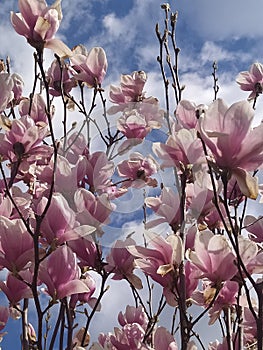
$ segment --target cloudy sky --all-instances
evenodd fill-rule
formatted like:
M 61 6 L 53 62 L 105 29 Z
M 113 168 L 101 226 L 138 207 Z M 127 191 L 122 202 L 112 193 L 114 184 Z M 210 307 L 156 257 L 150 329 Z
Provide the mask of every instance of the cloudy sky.
M 246 99 L 248 94 L 240 90 L 234 79 L 240 71 L 248 70 L 251 64 L 256 61 L 263 62 L 263 28 L 262 24 L 263 2 L 254 0 L 233 0 L 179 0 L 170 2 L 173 11 L 178 10 L 177 43 L 180 49 L 180 65 L 179 69 L 181 82 L 186 86 L 183 97 L 197 103 L 210 103 L 213 99 L 212 63 L 216 60 L 219 68 L 218 73 L 220 90 L 218 96 L 224 98 L 228 104 L 242 99 Z M 62 8 L 64 17 L 58 35 L 68 46 L 72 47 L 80 43 L 85 45 L 88 49 L 94 46 L 102 46 L 106 52 L 109 64 L 107 77 L 105 81 L 105 89 L 111 83 L 118 83 L 120 74 L 128 74 L 135 70 L 143 70 L 148 73 L 147 93 L 155 96 L 163 103 L 163 87 L 156 58 L 159 48 L 154 29 L 157 22 L 163 27 L 163 13 L 159 6 L 164 2 L 157 0 L 62 0 Z M 33 49 L 27 44 L 25 39 L 15 33 L 10 24 L 10 10 L 18 12 L 17 1 L 13 0 L 2 0 L 0 8 L 0 59 L 10 55 L 12 70 L 22 75 L 26 83 L 25 90 L 31 91 L 33 64 Z M 112 330 L 111 326 L 107 328 L 108 324 L 112 323 L 106 311 L 113 311 L 107 307 L 104 316 L 103 331 Z M 258 107 L 256 112 L 260 120 L 263 115 Z M 52 58 L 52 52 L 47 53 L 47 61 Z M 114 297 L 113 304 L 118 299 Z M 114 292 L 116 287 L 112 286 Z M 262 103 L 257 106 L 261 107 Z

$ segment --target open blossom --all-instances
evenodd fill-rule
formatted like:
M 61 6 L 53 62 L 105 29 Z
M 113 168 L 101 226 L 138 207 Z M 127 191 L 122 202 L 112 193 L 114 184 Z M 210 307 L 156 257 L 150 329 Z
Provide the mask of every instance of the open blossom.
M 145 227 L 150 228 L 165 222 L 169 223 L 175 230 L 179 226 L 181 214 L 180 209 L 180 201 L 179 194 L 174 192 L 171 188 L 167 187 L 163 187 L 160 197 L 146 197 L 145 202 L 146 206 L 152 209 L 152 210 L 160 217 L 149 222 L 148 221 Z
M 85 83 L 90 87 L 95 87 L 102 84 L 102 82 L 106 74 L 107 69 L 108 65 L 107 61 L 106 54 L 103 48 L 99 47 L 95 47 L 88 51 L 83 47 L 79 45 L 73 50 L 73 54 L 71 58 L 70 57 L 72 68 L 73 68 L 72 72 L 76 80 L 81 81 Z
M 139 246 L 132 246 L 127 249 L 136 257 L 136 266 L 141 269 L 144 273 L 148 275 L 155 281 L 161 285 L 164 289 L 163 293 L 169 305 L 176 306 L 175 293 L 173 290 L 175 277 L 180 264 L 183 259 L 183 248 L 181 239 L 179 236 L 172 234 L 165 238 L 153 233 L 148 233 L 150 240 L 150 244 L 153 248 L 146 248 Z
M 216 285 L 220 284 L 222 281 L 226 281 L 231 279 L 237 272 L 237 267 L 234 262 L 236 259 L 235 255 L 232 252 L 227 240 L 224 236 L 220 235 L 215 235 L 209 231 L 201 231 L 196 234 L 195 244 L 194 247 L 194 251 L 187 250 L 188 258 L 195 266 L 199 268 L 201 278 L 207 278 Z
M 54 37 L 59 27 L 62 17 L 60 0 L 56 0 L 53 5 L 47 6 L 45 0 L 19 0 L 19 5 L 20 13 L 11 12 L 11 22 L 16 32 L 26 38 L 29 44 L 39 50 L 42 50 L 44 47 L 52 49 L 56 53 L 61 56 L 67 55 L 71 55 L 71 51 L 63 42 L 58 39 L 55 39 Z
M 13 101 L 14 95 L 13 89 L 14 87 L 14 81 L 10 75 L 10 74 L 5 72 L 1 72 L 0 75 L 0 112 L 2 112 L 7 106 L 12 99 Z
M 249 100 L 253 99 L 259 95 L 257 94 L 261 94 L 263 90 L 263 66 L 261 63 L 255 62 L 257 63 L 252 64 L 249 71 L 244 71 L 239 73 L 236 79 L 236 81 L 240 86 L 241 90 L 247 91 L 251 91 L 251 92 L 248 98 Z
M 158 104 L 158 100 L 153 97 L 146 97 L 143 91 L 144 86 L 147 80 L 147 74 L 143 71 L 135 71 L 128 75 L 121 75 L 121 82 L 119 87 L 112 85 L 110 87 L 110 94 L 109 92 L 111 102 L 118 106 L 112 106 L 108 111 L 109 114 L 114 114 L 120 111 L 122 111 L 131 106 L 136 107 L 138 102 L 143 102 L 147 104 Z
M 42 283 L 46 284 L 47 288 L 46 292 L 55 300 L 57 299 L 61 299 L 72 294 L 87 293 L 90 291 L 87 285 L 80 278 L 80 271 L 77 262 L 76 256 L 68 246 L 64 245 L 59 247 L 53 252 L 40 265 L 39 274 L 39 278 Z
M 249 238 L 253 241 L 258 243 L 262 243 L 263 241 L 263 217 L 261 216 L 257 218 L 252 215 L 248 215 L 245 217 L 244 224 L 246 226 L 246 230 L 250 233 Z
M 178 131 L 175 130 L 175 124 L 173 127 L 172 134 L 168 138 L 165 144 L 157 142 L 153 144 L 153 150 L 156 155 L 163 161 L 161 165 L 162 168 L 171 167 L 175 166 L 183 170 L 194 165 L 204 162 L 203 149 L 200 139 L 197 138 L 197 134 L 195 129 L 181 129 Z
M 162 327 L 158 327 L 155 331 L 153 336 L 153 340 L 154 348 L 156 350 L 178 350 L 178 348 L 174 338 L 167 330 L 166 328 Z
M 34 121 L 36 125 L 41 126 L 47 125 L 48 123 L 47 111 L 45 102 L 43 96 L 40 94 L 34 94 L 32 100 L 28 98 L 25 98 L 20 101 L 19 108 L 19 113 L 21 116 L 30 116 Z M 53 115 L 51 112 L 51 117 L 52 119 Z
M 62 58 L 59 62 L 56 58 L 52 63 L 50 67 L 47 72 L 47 79 L 49 86 L 49 93 L 53 96 L 59 96 L 63 93 L 64 94 L 68 94 L 71 90 L 71 89 L 77 85 L 75 79 L 69 74 L 69 70 L 68 66 Z
M 156 180 L 152 179 L 150 176 L 156 173 L 158 169 L 158 166 L 154 159 L 150 156 L 146 157 L 137 152 L 135 152 L 130 155 L 129 160 L 125 160 L 118 164 L 117 167 L 119 176 L 125 178 L 125 183 L 123 183 L 124 188 L 130 186 L 139 188 L 145 185 L 151 186 L 155 187 L 157 185 Z
M 224 170 L 230 171 L 235 178 L 243 194 L 251 198 L 255 199 L 258 194 L 256 179 L 249 175 L 248 171 L 253 171 L 262 165 L 263 161 L 263 140 L 262 136 L 263 130 L 263 123 L 253 129 L 251 128 L 254 112 L 248 101 L 243 101 L 235 103 L 228 108 L 222 100 L 218 99 L 212 103 L 204 115 L 199 119 L 201 130 L 203 140 L 211 151 L 218 167 Z
M 182 126 L 183 128 L 190 129 L 195 129 L 198 125 L 198 119 L 203 112 L 207 109 L 207 106 L 203 105 L 198 105 L 197 107 L 194 103 L 187 100 L 181 100 L 178 105 L 175 112 L 176 117 L 179 122 Z
M 8 159 L 12 162 L 20 160 L 26 160 L 26 162 L 32 162 L 38 160 L 43 160 L 43 158 L 51 156 L 51 147 L 43 145 L 43 139 L 46 135 L 48 129 L 42 128 L 38 128 L 30 117 L 24 116 L 19 119 L 15 119 L 12 123 L 11 130 L 4 134 L 0 134 L 0 154 L 6 159 Z
M 15 273 L 25 268 L 29 263 L 30 265 L 33 257 L 33 239 L 27 231 L 21 219 L 11 220 L 2 216 L 0 219 L 0 266 L 5 267 L 10 271 Z
M 120 312 L 118 315 L 118 321 L 121 326 L 125 326 L 123 325 L 128 324 L 136 323 L 141 325 L 144 330 L 146 330 L 148 322 L 148 319 L 146 314 L 141 305 L 137 307 L 127 305 L 126 308 L 125 313 Z
M 140 279 L 135 275 L 134 275 L 133 271 L 135 267 L 135 259 L 133 255 L 129 251 L 128 247 L 135 244 L 133 240 L 129 238 L 123 242 L 119 240 L 116 241 L 109 254 L 106 259 L 107 263 L 106 268 L 107 272 L 111 272 L 115 275 L 111 278 L 115 280 L 120 280 L 126 278 L 135 288 L 140 289 L 142 288 L 142 283 Z
M 19 278 L 15 277 L 12 273 L 8 273 L 6 281 L 0 281 L 0 287 L 1 289 L 5 294 L 9 301 L 12 306 L 14 306 L 22 300 L 22 299 L 27 298 L 32 298 L 33 296 L 31 288 L 24 282 L 31 283 L 32 281 L 32 273 L 27 269 L 28 270 L 21 271 L 19 274 Z

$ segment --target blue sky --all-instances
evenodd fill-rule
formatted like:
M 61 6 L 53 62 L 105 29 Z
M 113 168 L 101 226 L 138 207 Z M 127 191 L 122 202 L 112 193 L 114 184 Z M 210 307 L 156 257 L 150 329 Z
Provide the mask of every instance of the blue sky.
M 180 57 L 180 63 L 181 83 L 187 85 L 183 97 L 198 103 L 210 103 L 213 98 L 212 64 L 215 59 L 218 63 L 219 69 L 218 73 L 220 89 L 219 96 L 225 99 L 228 104 L 247 98 L 247 93 L 241 91 L 235 81 L 238 72 L 249 69 L 250 65 L 256 61 L 263 62 L 263 28 L 262 24 L 263 2 L 254 0 L 233 0 L 179 0 L 171 2 L 172 10 L 178 10 L 177 43 L 181 50 Z M 106 90 L 110 83 L 118 84 L 120 74 L 128 74 L 135 70 L 146 70 L 149 78 L 146 88 L 147 93 L 156 96 L 160 101 L 163 108 L 163 87 L 156 59 L 159 49 L 154 30 L 156 22 L 163 23 L 163 14 L 159 6 L 164 2 L 157 0 L 62 0 L 62 8 L 64 17 L 58 35 L 71 47 L 80 43 L 85 45 L 88 49 L 94 46 L 102 46 L 106 52 L 109 64 L 108 73 L 105 83 Z M 22 75 L 26 83 L 25 90 L 30 92 L 32 80 L 33 62 L 32 56 L 33 50 L 27 43 L 25 39 L 15 33 L 10 24 L 9 18 L 11 10 L 18 12 L 17 1 L 13 0 L 2 0 L 0 10 L 0 58 L 4 59 L 8 54 L 11 59 L 13 70 Z M 105 311 L 102 331 L 111 330 L 115 324 L 110 317 L 116 318 L 116 314 L 111 316 Z M 111 305 L 120 298 L 116 294 L 118 289 L 113 285 L 112 290 L 115 296 L 111 301 Z M 52 58 L 52 52 L 47 52 L 47 60 Z M 8 349 L 8 344 L 3 340 L 3 349 Z M 125 296 L 121 296 L 122 302 L 126 301 Z M 260 101 L 258 107 L 263 106 Z M 8 332 L 12 332 L 11 325 Z M 257 112 L 261 119 L 260 112 Z

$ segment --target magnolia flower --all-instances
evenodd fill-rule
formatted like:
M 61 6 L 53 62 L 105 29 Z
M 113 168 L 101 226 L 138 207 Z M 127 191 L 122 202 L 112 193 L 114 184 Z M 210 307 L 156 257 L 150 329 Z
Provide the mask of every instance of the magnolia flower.
M 159 158 L 163 160 L 163 163 L 161 164 L 161 168 L 172 167 L 177 167 L 182 170 L 184 170 L 195 165 L 199 164 L 204 161 L 203 148 L 200 139 L 197 138 L 197 134 L 195 129 L 181 129 L 178 131 L 175 130 L 175 126 L 174 124 L 172 134 L 168 138 L 165 144 L 157 142 L 153 144 L 153 151 Z
M 29 116 L 34 120 L 35 124 L 39 126 L 43 126 L 48 124 L 48 119 L 46 111 L 46 105 L 43 96 L 40 94 L 34 94 L 33 99 L 25 98 L 20 101 L 19 108 L 19 112 L 20 116 Z M 51 117 L 53 117 L 53 114 L 51 114 Z
M 59 62 L 56 58 L 52 63 L 50 67 L 47 72 L 47 79 L 49 86 L 49 93 L 53 96 L 59 96 L 62 94 L 68 94 L 71 90 L 71 89 L 77 85 L 76 80 L 72 77 L 70 76 L 69 71 L 68 65 L 67 65 L 62 58 Z
M 146 330 L 148 323 L 148 319 L 146 314 L 141 305 L 137 307 L 127 305 L 126 308 L 125 313 L 120 312 L 118 315 L 118 321 L 121 326 L 125 326 L 125 324 L 129 324 L 136 323 L 142 326 L 143 329 Z
M 252 64 L 249 71 L 244 71 L 238 74 L 236 81 L 240 86 L 241 90 L 247 91 L 251 91 L 251 92 L 248 98 L 250 100 L 255 98 L 260 94 L 262 93 L 263 89 L 263 66 L 262 64 L 257 62 L 257 63 Z
M 142 288 L 142 282 L 136 275 L 132 274 L 135 267 L 135 259 L 133 255 L 129 251 L 128 247 L 135 244 L 133 240 L 129 238 L 123 242 L 119 240 L 116 241 L 109 254 L 106 259 L 107 263 L 106 267 L 105 267 L 108 272 L 114 273 L 112 279 L 116 280 L 120 280 L 126 278 L 135 288 L 140 289 Z
M 73 50 L 73 54 L 70 59 L 73 70 L 72 70 L 75 80 L 81 81 L 85 83 L 90 87 L 95 87 L 101 84 L 106 74 L 108 64 L 105 52 L 102 47 L 94 47 L 88 52 L 84 47 L 78 47 Z
M 152 179 L 150 176 L 156 173 L 158 169 L 158 166 L 154 159 L 150 156 L 146 157 L 135 151 L 134 153 L 130 155 L 129 160 L 125 160 L 118 164 L 117 167 L 119 176 L 125 178 L 125 183 L 123 183 L 124 188 L 130 186 L 139 188 L 145 185 L 156 187 L 156 180 Z
M 244 223 L 246 230 L 250 233 L 249 238 L 253 241 L 258 243 L 262 243 L 263 241 L 263 217 L 261 216 L 260 216 L 257 218 L 251 215 L 247 215 L 245 218 Z
M 220 98 L 211 104 L 204 116 L 200 117 L 200 124 L 202 137 L 207 146 L 211 150 L 217 166 L 222 169 L 228 171 L 235 177 L 240 188 L 243 194 L 255 200 L 258 194 L 258 188 L 256 179 L 251 176 L 247 171 L 254 171 L 263 164 L 263 140 L 262 136 L 263 130 L 263 123 L 251 130 L 251 124 L 254 116 L 254 112 L 248 101 L 235 102 L 229 109 Z
M 33 257 L 33 239 L 27 231 L 26 228 L 21 219 L 11 220 L 7 218 L 2 216 L 0 219 L 0 266 L 5 267 L 10 271 L 15 273 L 22 270 L 29 264 L 31 264 Z
M 207 106 L 203 105 L 199 105 L 197 106 L 193 103 L 189 101 L 185 100 L 181 100 L 178 105 L 175 112 L 175 115 L 177 119 L 182 126 L 183 128 L 190 129 L 195 129 L 198 124 L 198 119 L 207 108 Z
M 153 336 L 153 340 L 154 348 L 156 350 L 178 350 L 178 348 L 173 336 L 168 332 L 166 328 L 162 327 L 158 327 L 155 331 Z
M 150 240 L 150 244 L 153 248 L 146 248 L 138 246 L 132 246 L 128 247 L 129 252 L 136 257 L 135 263 L 137 267 L 141 269 L 144 273 L 148 275 L 155 281 L 165 288 L 164 289 L 163 293 L 169 305 L 176 306 L 175 293 L 173 290 L 175 286 L 174 283 L 178 268 L 183 259 L 183 247 L 181 239 L 179 236 L 172 234 L 165 239 L 157 234 L 152 233 L 148 233 Z
M 60 56 L 70 56 L 72 53 L 70 49 L 61 41 L 53 37 L 55 35 L 59 27 L 62 17 L 60 0 L 56 0 L 53 5 L 47 7 L 46 0 L 18 0 L 20 13 L 11 12 L 11 22 L 16 32 L 26 38 L 29 44 L 38 50 L 43 50 L 44 47 L 52 49 L 57 54 Z
M 162 223 L 168 222 L 175 230 L 179 227 L 181 214 L 180 207 L 180 201 L 179 194 L 174 192 L 171 188 L 167 187 L 163 187 L 160 197 L 146 197 L 145 202 L 146 206 L 152 209 L 152 210 L 160 217 L 149 222 L 147 222 L 146 227 L 151 228 Z
M 80 279 L 80 272 L 79 268 L 77 264 L 76 256 L 68 246 L 64 245 L 59 247 L 53 252 L 40 264 L 39 273 L 39 278 L 42 283 L 46 284 L 47 287 L 46 292 L 55 300 L 62 299 L 73 294 L 86 293 L 90 292 L 89 286 Z
M 3 72 L 1 72 L 0 75 L 0 84 L 1 88 L 0 93 L 0 112 L 2 112 L 7 106 L 12 99 L 13 101 L 14 95 L 14 91 L 13 93 L 14 85 L 14 81 L 12 77 L 9 73 Z
M 209 231 L 197 232 L 194 247 L 194 251 L 190 250 L 187 251 L 187 257 L 193 264 L 199 268 L 201 278 L 207 278 L 217 286 L 223 281 L 230 280 L 237 272 L 237 267 L 234 262 L 236 259 L 235 255 L 232 252 L 227 240 L 224 236 L 220 235 L 215 235 Z

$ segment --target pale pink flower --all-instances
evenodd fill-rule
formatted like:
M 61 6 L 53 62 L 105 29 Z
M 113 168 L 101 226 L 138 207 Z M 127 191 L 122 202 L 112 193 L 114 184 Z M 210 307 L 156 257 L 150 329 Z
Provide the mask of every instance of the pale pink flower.
M 123 187 L 130 187 L 130 186 L 139 188 L 146 185 L 156 187 L 157 183 L 154 179 L 149 176 L 153 175 L 153 174 L 157 173 L 158 167 L 157 163 L 155 161 L 151 156 L 145 157 L 141 154 L 137 152 L 130 154 L 129 160 L 125 160 L 118 164 L 117 168 L 119 176 L 125 178 L 125 182 L 123 182 Z
M 136 323 L 132 323 L 134 324 L 127 324 L 122 327 L 122 329 L 115 327 L 114 330 L 114 334 L 110 335 L 109 337 L 112 345 L 117 349 L 124 349 L 135 350 L 142 349 L 142 345 L 145 333 L 144 329 L 138 324 Z
M 153 144 L 153 150 L 156 155 L 162 160 L 161 168 L 172 167 L 177 167 L 183 171 L 188 168 L 192 168 L 193 165 L 201 164 L 204 160 L 203 149 L 200 139 L 197 137 L 197 133 L 195 129 L 181 129 L 178 131 L 175 130 L 175 125 L 174 125 L 172 133 L 168 138 L 165 144 L 157 142 Z
M 175 112 L 175 115 L 177 119 L 183 128 L 190 129 L 195 129 L 198 125 L 198 119 L 203 112 L 207 109 L 207 106 L 203 105 L 199 105 L 197 106 L 192 102 L 185 100 L 181 100 L 178 105 Z
M 163 293 L 169 305 L 174 306 L 176 305 L 174 286 L 175 287 L 174 283 L 178 268 L 183 259 L 183 248 L 181 239 L 179 236 L 172 234 L 165 239 L 157 234 L 152 233 L 148 233 L 150 240 L 150 244 L 153 248 L 146 248 L 138 246 L 131 246 L 127 249 L 136 257 L 136 266 L 142 270 L 145 274 L 150 276 L 155 281 L 164 287 Z
M 251 198 L 256 199 L 258 192 L 256 179 L 251 177 L 247 171 L 253 171 L 262 165 L 263 161 L 263 141 L 262 137 L 263 127 L 263 123 L 251 130 L 251 125 L 254 114 L 252 107 L 248 101 L 235 102 L 229 109 L 222 100 L 218 99 L 211 104 L 204 116 L 200 117 L 200 123 L 202 138 L 213 154 L 217 166 L 224 170 L 230 171 L 235 178 L 243 194 Z
M 5 72 L 1 72 L 0 75 L 0 88 L 1 86 L 0 93 L 0 112 L 2 112 L 14 98 L 14 91 L 13 93 L 14 85 L 14 81 L 10 75 L 10 74 Z
M 0 281 L 0 287 L 1 289 L 5 294 L 9 301 L 11 306 L 16 306 L 22 299 L 27 298 L 32 298 L 33 296 L 31 288 L 24 282 L 31 283 L 32 281 L 32 274 L 29 270 L 25 270 L 20 272 L 19 273 L 19 278 L 15 277 L 15 275 L 8 273 L 6 281 Z
M 76 80 L 69 74 L 69 70 L 68 66 L 62 58 L 59 63 L 57 59 L 55 59 L 52 63 L 50 67 L 47 72 L 47 78 L 46 76 L 49 86 L 49 93 L 53 96 L 58 96 L 62 95 L 62 93 L 67 95 L 71 90 L 71 89 L 77 85 Z
M 200 278 L 207 278 L 216 285 L 219 285 L 221 282 L 229 280 L 237 273 L 237 267 L 235 263 L 236 257 L 232 252 L 228 242 L 224 236 L 220 235 L 215 235 L 209 231 L 203 231 L 197 233 L 195 241 L 194 251 L 188 250 L 187 253 L 188 259 L 195 265 L 200 269 Z
M 74 228 L 76 224 L 75 212 L 70 208 L 65 198 L 59 193 L 53 193 L 51 201 L 47 212 L 42 222 L 41 227 L 41 235 L 48 244 L 60 245 L 65 242 L 74 239 L 78 238 L 78 235 Z M 46 197 L 42 197 L 37 207 L 37 214 L 41 215 L 47 204 L 48 199 Z
M 10 220 L 7 218 L 2 216 L 0 222 L 0 266 L 5 267 L 11 272 L 15 273 L 25 268 L 28 264 L 30 265 L 33 258 L 33 239 L 26 229 L 21 219 Z
M 127 305 L 126 308 L 125 313 L 120 312 L 118 315 L 118 320 L 119 324 L 123 327 L 127 324 L 131 324 L 136 323 L 140 325 L 144 330 L 146 330 L 148 323 L 148 318 L 141 305 L 137 307 Z
M 5 326 L 8 320 L 10 314 L 9 312 L 9 308 L 1 305 L 0 308 L 0 330 L 2 330 Z
M 20 101 L 19 108 L 19 112 L 21 116 L 29 116 L 34 120 L 35 124 L 39 126 L 43 126 L 48 124 L 48 120 L 46 110 L 46 104 L 42 95 L 40 94 L 34 94 L 32 100 L 25 98 Z M 53 114 L 51 114 L 51 117 L 53 117 Z
M 262 243 L 263 241 L 263 217 L 261 216 L 260 216 L 257 218 L 252 215 L 247 215 L 245 218 L 244 223 L 246 230 L 250 233 L 249 238 L 253 241 L 258 243 Z
M 64 245 L 59 247 L 53 252 L 40 264 L 39 273 L 39 278 L 42 283 L 46 284 L 47 288 L 46 292 L 55 300 L 58 299 L 62 299 L 67 296 L 74 294 L 83 293 L 87 293 L 90 291 L 87 285 L 80 278 L 80 272 L 79 268 L 77 264 L 76 256 L 68 246 Z
M 178 348 L 175 340 L 173 336 L 169 333 L 167 329 L 163 327 L 158 327 L 155 331 L 153 337 L 153 341 L 154 349 L 157 350 L 178 350 Z
M 137 108 L 139 102 L 143 102 L 147 104 L 158 104 L 158 100 L 153 97 L 147 97 L 146 99 L 143 89 L 147 79 L 147 74 L 143 71 L 135 71 L 128 75 L 121 75 L 121 82 L 119 87 L 112 85 L 110 87 L 110 101 L 118 106 L 112 106 L 108 111 L 109 114 L 114 114 L 127 108 L 133 106 L 133 108 Z
M 73 50 L 73 54 L 70 58 L 72 67 L 73 68 L 72 72 L 76 80 L 86 83 L 88 87 L 93 87 L 100 86 L 106 74 L 107 69 L 108 65 L 106 55 L 104 49 L 100 47 L 95 47 L 88 51 L 82 47 L 80 48 L 78 47 Z
M 163 187 L 160 197 L 146 197 L 145 202 L 146 206 L 152 209 L 159 217 L 159 218 L 153 220 L 146 223 L 146 228 L 151 228 L 160 224 L 167 222 L 175 229 L 179 227 L 181 214 L 180 209 L 180 201 L 179 194 L 174 192 L 171 188 L 167 187 Z
M 11 12 L 11 22 L 16 32 L 26 38 L 29 44 L 38 50 L 43 50 L 44 47 L 52 49 L 57 54 L 60 56 L 71 55 L 72 53 L 70 49 L 61 41 L 54 38 L 55 35 L 59 27 L 62 17 L 60 0 L 56 0 L 53 5 L 47 7 L 46 0 L 19 0 L 18 4 L 19 4 L 20 13 Z
M 255 62 L 257 63 L 252 64 L 249 71 L 244 71 L 239 73 L 236 79 L 236 81 L 240 86 L 241 90 L 247 91 L 251 91 L 251 92 L 248 98 L 249 100 L 253 99 L 262 93 L 263 87 L 263 66 L 261 63 Z
M 101 254 L 100 247 L 96 245 L 91 236 L 86 236 L 88 237 L 81 237 L 77 239 L 68 241 L 68 245 L 77 256 L 80 261 L 79 263 L 78 263 L 81 268 L 85 268 L 87 267 L 96 269 L 101 267 L 101 263 L 100 258 Z
M 86 273 L 85 275 L 82 275 L 81 281 L 86 285 L 89 290 L 88 292 L 80 293 L 76 294 L 72 294 L 70 300 L 70 306 L 73 310 L 75 308 L 78 302 L 82 304 L 87 303 L 91 306 L 95 303 L 97 299 L 92 297 L 96 289 L 96 283 L 95 281 L 90 275 Z
M 23 88 L 24 86 L 24 82 L 22 78 L 19 74 L 15 73 L 11 75 L 12 80 L 13 78 L 14 85 L 12 90 L 14 95 L 13 97 L 13 101 L 11 101 L 15 104 L 19 104 L 20 100 L 21 100 Z
M 221 289 L 212 307 L 209 311 L 209 318 L 210 316 L 209 325 L 215 324 L 213 323 L 219 318 L 222 311 L 232 306 L 233 305 L 237 304 L 237 297 L 239 289 L 239 286 L 237 282 L 233 281 L 226 281 Z
M 109 200 L 108 195 L 104 193 L 98 196 L 96 196 L 91 192 L 83 188 L 79 188 L 74 195 L 74 201 L 76 208 L 77 214 L 76 218 L 82 226 L 87 224 L 98 228 L 102 224 L 107 224 L 109 221 L 109 217 L 111 213 L 115 207 Z
M 24 116 L 19 119 L 15 119 L 12 123 L 11 130 L 4 134 L 0 134 L 0 154 L 6 159 L 8 159 L 12 162 L 25 160 L 28 163 L 33 162 L 39 160 L 43 161 L 43 157 L 44 158 L 50 157 L 52 152 L 51 147 L 43 144 L 43 140 L 47 133 L 47 129 L 37 127 L 34 122 L 30 117 Z
M 106 271 L 111 272 L 115 275 L 111 278 L 115 280 L 120 280 L 126 278 L 135 288 L 140 289 L 142 288 L 142 283 L 140 279 L 132 273 L 135 267 L 135 260 L 134 256 L 130 253 L 129 248 L 130 246 L 135 245 L 135 241 L 129 238 L 124 241 L 117 240 L 115 243 L 106 259 L 107 263 L 106 268 L 105 266 Z

